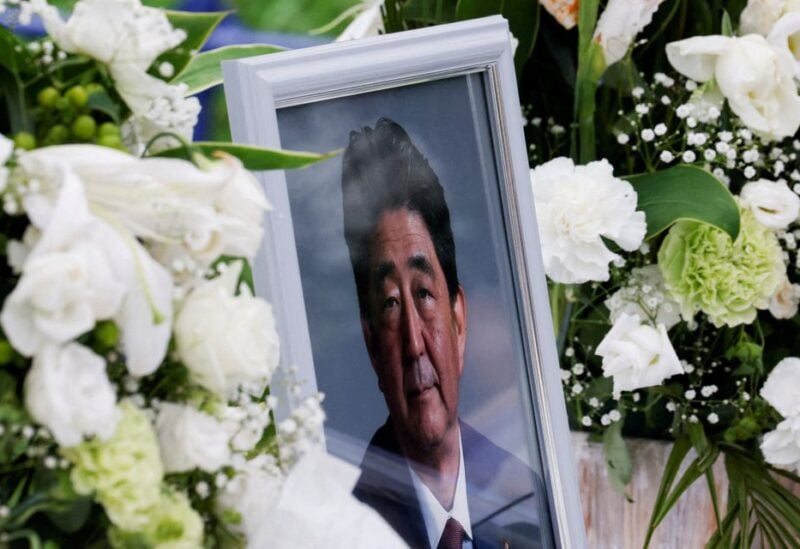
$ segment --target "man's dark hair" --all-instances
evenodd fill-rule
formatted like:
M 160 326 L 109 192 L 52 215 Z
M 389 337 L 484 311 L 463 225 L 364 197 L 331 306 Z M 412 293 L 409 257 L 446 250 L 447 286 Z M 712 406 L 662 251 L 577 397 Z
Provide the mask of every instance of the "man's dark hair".
M 344 222 L 344 234 L 348 246 L 356 284 L 361 317 L 369 317 L 368 291 L 369 287 L 369 251 L 376 224 L 383 213 L 405 208 L 420 215 L 430 235 L 437 257 L 445 276 L 451 303 L 455 300 L 459 285 L 455 257 L 455 246 L 450 221 L 450 215 L 439 180 L 426 159 L 414 145 L 403 128 L 389 119 L 380 118 L 374 128 L 365 127 L 350 134 L 350 140 L 343 157 L 342 186 Z

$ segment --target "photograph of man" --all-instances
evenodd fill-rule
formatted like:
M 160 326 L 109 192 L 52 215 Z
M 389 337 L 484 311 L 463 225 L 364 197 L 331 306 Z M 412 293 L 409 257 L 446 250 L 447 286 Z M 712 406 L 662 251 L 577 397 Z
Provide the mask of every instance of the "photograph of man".
M 388 418 L 371 439 L 361 464 L 362 472 L 353 494 L 380 513 L 411 547 L 447 548 L 518 547 L 542 547 L 540 527 L 544 496 L 540 480 L 528 466 L 459 419 L 459 386 L 464 370 L 464 354 L 468 331 L 467 296 L 458 279 L 455 244 L 443 188 L 429 163 L 401 126 L 390 120 L 381 118 L 375 125 L 352 132 L 343 158 L 342 181 L 344 232 L 357 289 L 361 324 L 367 351 L 388 411 Z

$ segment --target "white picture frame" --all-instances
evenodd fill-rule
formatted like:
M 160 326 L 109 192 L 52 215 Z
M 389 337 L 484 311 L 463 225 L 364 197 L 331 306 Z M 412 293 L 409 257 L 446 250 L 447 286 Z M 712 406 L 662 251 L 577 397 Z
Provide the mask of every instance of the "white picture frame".
M 524 363 L 519 366 L 522 399 L 527 396 L 527 428 L 535 433 L 526 447 L 541 461 L 541 477 L 545 486 L 553 546 L 568 548 L 585 546 L 583 519 L 571 452 L 569 431 L 536 222 L 527 155 L 507 22 L 499 16 L 360 40 L 291 51 L 223 63 L 226 97 L 234 141 L 275 148 L 288 146 L 279 118 L 290 109 L 361 97 L 390 90 L 402 91 L 414 86 L 457 79 L 481 79 L 484 84 L 493 159 L 501 189 L 499 196 L 513 281 Z M 281 339 L 281 368 L 295 367 L 294 378 L 303 381 L 303 395 L 318 390 L 307 305 L 301 280 L 301 256 L 298 252 L 287 174 L 277 171 L 258 174 L 273 207 L 266 219 L 265 240 L 253 266 L 257 293 L 272 302 Z M 279 402 L 278 414 L 285 417 L 292 411 L 289 384 L 278 381 L 271 387 Z M 337 453 L 357 463 L 358 455 L 348 455 L 346 447 L 340 446 Z

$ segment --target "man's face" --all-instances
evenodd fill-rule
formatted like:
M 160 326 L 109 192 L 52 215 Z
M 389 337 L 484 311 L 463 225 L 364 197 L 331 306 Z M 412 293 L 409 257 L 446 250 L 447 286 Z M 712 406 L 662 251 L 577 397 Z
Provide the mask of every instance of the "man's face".
M 407 452 L 426 454 L 434 450 L 457 427 L 459 382 L 462 371 L 466 331 L 466 302 L 460 287 L 455 302 L 451 304 L 445 277 L 426 226 L 420 215 L 407 209 L 383 212 L 377 224 L 370 250 L 369 279 L 369 317 L 362 324 L 371 360 L 401 444 Z

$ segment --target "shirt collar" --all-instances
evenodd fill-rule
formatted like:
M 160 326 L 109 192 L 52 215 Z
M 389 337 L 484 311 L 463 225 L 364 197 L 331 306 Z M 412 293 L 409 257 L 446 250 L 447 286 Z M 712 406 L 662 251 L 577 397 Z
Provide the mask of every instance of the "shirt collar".
M 462 526 L 468 538 L 472 540 L 472 535 L 467 496 L 463 450 L 459 429 L 459 467 L 455 494 L 452 509 L 448 512 L 443 507 L 435 496 L 410 465 L 408 465 L 415 491 L 425 523 L 427 535 L 431 547 L 437 547 L 447 520 L 451 517 L 458 521 Z

